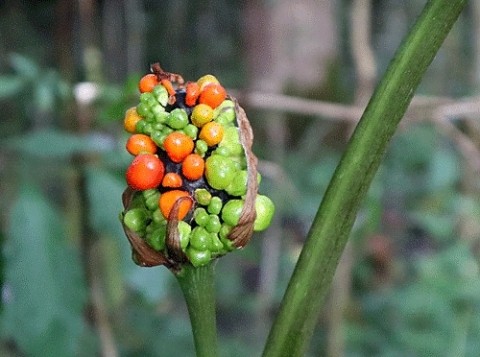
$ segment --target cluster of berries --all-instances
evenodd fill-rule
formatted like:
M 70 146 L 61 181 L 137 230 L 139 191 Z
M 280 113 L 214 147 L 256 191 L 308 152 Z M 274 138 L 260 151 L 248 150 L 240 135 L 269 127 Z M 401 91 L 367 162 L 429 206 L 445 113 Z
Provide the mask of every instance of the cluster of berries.
M 176 236 L 185 259 L 195 266 L 205 265 L 213 258 L 223 255 L 237 247 L 230 234 L 239 221 L 245 208 L 248 185 L 249 167 L 237 122 L 236 103 L 227 95 L 226 91 L 213 75 L 206 75 L 194 82 L 184 83 L 180 76 L 163 72 L 146 74 L 139 82 L 140 104 L 125 111 L 124 129 L 131 134 L 126 144 L 126 150 L 135 157 L 126 172 L 127 183 L 132 193 L 122 217 L 124 227 L 139 236 L 154 250 L 168 256 L 168 222 L 174 220 L 176 225 Z M 269 227 L 274 211 L 274 206 L 270 198 L 255 193 L 253 230 L 260 231 Z M 261 179 L 257 173 L 257 183 Z

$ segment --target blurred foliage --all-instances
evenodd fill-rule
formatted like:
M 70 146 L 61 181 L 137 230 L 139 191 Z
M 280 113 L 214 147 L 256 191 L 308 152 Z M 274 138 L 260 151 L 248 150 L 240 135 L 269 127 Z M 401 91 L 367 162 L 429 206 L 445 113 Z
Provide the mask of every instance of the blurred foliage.
M 100 280 L 100 291 L 115 345 L 122 356 L 193 356 L 193 345 L 186 308 L 175 280 L 165 268 L 142 269 L 134 265 L 118 217 L 124 183 L 123 172 L 131 159 L 123 148 L 126 136 L 121 131 L 123 112 L 137 101 L 136 83 L 141 73 L 125 72 L 121 80 L 97 79 L 98 94 L 85 111 L 76 103 L 75 88 L 87 77 L 81 63 L 83 51 L 74 35 L 68 48 L 57 47 L 60 1 L 0 3 L 0 101 L 2 108 L 0 127 L 0 240 L 2 256 L 0 263 L 0 356 L 89 356 L 98 354 L 102 344 L 92 300 L 92 275 Z M 472 178 L 456 147 L 430 123 L 407 124 L 394 138 L 357 221 L 352 238 L 354 249 L 351 291 L 343 322 L 346 333 L 346 356 L 386 355 L 391 356 L 477 356 L 480 338 L 479 223 L 478 177 Z M 208 2 L 141 1 L 146 10 L 144 21 L 146 46 L 143 73 L 151 62 L 160 60 L 164 68 L 190 79 L 212 71 L 228 86 L 240 88 L 247 86 L 241 1 L 213 0 Z M 275 313 L 304 238 L 343 149 L 349 128 L 343 124 L 306 116 L 288 115 L 281 118 L 288 132 L 279 174 L 264 174 L 261 191 L 275 197 L 281 234 L 278 280 L 265 321 Z M 254 356 L 260 351 L 265 332 L 258 328 L 259 273 L 264 235 L 257 234 L 248 248 L 217 262 L 218 321 L 222 356 Z M 402 3 L 392 1 L 374 1 L 374 40 L 381 73 L 409 22 L 424 2 L 414 0 Z M 354 97 L 352 64 L 348 49 L 348 0 L 338 4 L 337 19 L 341 32 L 340 58 L 331 65 L 326 83 L 300 93 L 313 99 L 349 102 Z M 472 84 L 467 82 L 468 65 L 454 63 L 464 70 L 450 89 L 451 73 L 445 69 L 457 60 L 443 51 L 425 81 L 423 92 L 445 95 L 464 94 Z M 255 151 L 260 158 L 272 159 L 265 112 L 253 110 L 249 112 L 256 135 Z M 310 355 L 325 355 L 329 325 L 327 307 L 313 341 Z M 471 20 L 465 17 L 453 40 L 461 49 L 468 45 L 461 35 Z M 70 67 L 58 63 L 65 53 L 72 55 Z M 107 66 L 125 67 L 124 57 Z M 79 36 L 78 25 L 74 20 L 69 31 Z M 400 27 L 388 26 L 390 19 L 396 19 Z M 274 2 L 265 1 L 270 10 Z M 299 94 L 287 88 L 288 94 Z

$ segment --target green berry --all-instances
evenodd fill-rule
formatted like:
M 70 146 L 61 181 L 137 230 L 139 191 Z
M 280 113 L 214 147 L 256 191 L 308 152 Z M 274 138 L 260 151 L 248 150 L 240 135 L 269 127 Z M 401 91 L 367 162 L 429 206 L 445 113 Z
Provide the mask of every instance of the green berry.
M 230 184 L 230 185 L 225 188 L 226 192 L 230 195 L 235 196 L 242 196 L 246 194 L 247 188 L 248 173 L 246 170 L 242 170 L 236 175 Z
M 167 119 L 167 124 L 172 128 L 178 130 L 182 129 L 188 125 L 189 121 L 188 116 L 185 110 L 179 108 L 175 108 L 177 109 L 172 110 L 169 115 Z
M 141 208 L 135 208 L 126 212 L 123 219 L 124 224 L 131 230 L 138 233 L 144 230 L 147 226 L 148 214 L 146 210 Z
M 159 147 L 163 145 L 164 139 L 165 141 L 166 136 L 163 131 L 155 130 L 150 134 L 151 138 L 155 143 Z
M 165 249 L 165 247 L 166 225 L 161 225 L 161 226 L 152 231 L 151 233 L 146 235 L 145 239 L 148 244 L 154 249 L 157 251 L 160 251 Z
M 203 251 L 204 250 L 208 249 L 208 248 L 210 244 L 210 235 L 205 228 L 198 226 L 192 230 L 192 231 L 190 239 L 190 246 L 197 250 Z
M 142 102 L 137 105 L 136 110 L 139 115 L 143 117 L 146 117 L 148 113 L 149 115 L 150 110 L 147 104 Z
M 200 189 L 196 189 L 194 193 L 195 200 L 199 205 L 206 206 L 209 204 L 212 197 L 210 192 L 208 190 L 201 188 Z
M 229 235 L 233 227 L 227 224 L 223 223 L 219 232 L 219 237 L 222 239 L 228 239 L 228 235 Z
M 206 161 L 205 170 L 205 176 L 208 182 L 212 188 L 220 190 L 225 189 L 231 182 L 235 176 L 237 172 L 234 162 L 230 158 L 217 155 L 209 157 Z
M 166 220 L 161 211 L 158 207 L 152 214 L 152 221 L 156 224 L 160 225 L 162 224 L 166 224 Z
M 159 85 L 155 86 L 152 92 L 154 96 L 158 103 L 164 107 L 168 104 L 169 95 L 167 89 L 162 85 Z
M 193 140 L 197 139 L 198 133 L 198 129 L 195 125 L 191 124 L 187 124 L 183 129 L 183 132 L 188 136 L 192 138 Z
M 202 156 L 208 151 L 208 145 L 204 140 L 200 140 L 200 139 L 196 141 L 195 148 L 196 153 L 197 153 Z
M 213 196 L 208 205 L 207 209 L 210 214 L 214 214 L 216 215 L 220 214 L 223 204 L 223 203 L 220 197 L 215 196 L 214 198 Z
M 197 208 L 196 208 L 194 212 L 194 219 L 195 221 L 198 225 L 203 227 L 208 223 L 209 219 L 209 215 L 205 209 L 201 207 Z
M 143 196 L 145 200 L 145 206 L 151 211 L 155 211 L 158 207 L 158 202 L 160 194 L 158 190 L 154 189 L 151 189 L 143 191 Z
M 190 247 L 186 250 L 186 254 L 189 259 L 191 263 L 194 267 L 197 267 L 205 265 L 210 262 L 211 258 L 211 252 L 208 250 L 198 250 L 191 247 Z
M 218 216 L 216 215 L 210 215 L 209 217 L 208 215 L 208 220 L 205 226 L 205 229 L 210 233 L 219 233 L 221 226 L 222 225 Z
M 178 230 L 179 234 L 180 244 L 182 251 L 185 251 L 189 243 L 190 239 L 190 235 L 192 231 L 190 224 L 184 221 L 179 221 L 178 224 Z
M 219 252 L 223 250 L 224 249 L 224 245 L 223 244 L 219 238 L 218 234 L 214 233 L 211 233 L 210 236 L 210 245 L 209 250 L 212 252 Z
M 228 201 L 223 207 L 221 216 L 223 221 L 229 225 L 233 226 L 237 225 L 244 206 L 244 201 L 239 199 L 235 199 Z
M 255 202 L 256 218 L 254 224 L 254 231 L 261 231 L 266 229 L 270 224 L 273 217 L 275 211 L 275 207 L 271 199 L 266 196 L 262 195 L 257 195 Z
M 225 126 L 232 125 L 236 117 L 235 112 L 235 106 L 232 100 L 224 100 L 214 111 L 214 120 L 219 123 Z

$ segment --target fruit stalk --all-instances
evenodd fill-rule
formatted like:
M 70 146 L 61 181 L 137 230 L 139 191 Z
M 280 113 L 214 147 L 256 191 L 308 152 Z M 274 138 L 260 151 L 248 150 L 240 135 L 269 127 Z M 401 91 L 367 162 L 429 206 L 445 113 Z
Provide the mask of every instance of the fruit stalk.
M 313 223 L 284 297 L 278 314 L 271 330 L 264 352 L 263 357 L 284 356 L 303 356 L 318 318 L 323 299 L 328 291 L 337 265 L 346 243 L 360 205 L 377 170 L 387 146 L 407 108 L 422 77 L 460 13 L 466 4 L 466 0 L 430 0 L 394 58 L 374 93 L 353 135 L 330 183 Z
M 176 275 L 180 285 L 186 301 L 191 322 L 196 352 L 197 357 L 218 357 L 216 323 L 214 275 L 215 261 L 213 261 L 204 266 L 196 267 L 186 263 Z

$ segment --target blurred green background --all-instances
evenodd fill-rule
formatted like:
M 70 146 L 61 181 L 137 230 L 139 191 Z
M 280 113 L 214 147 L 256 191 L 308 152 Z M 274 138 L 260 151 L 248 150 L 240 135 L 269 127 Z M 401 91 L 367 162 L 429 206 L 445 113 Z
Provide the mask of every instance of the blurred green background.
M 0 235 L 0 356 L 193 356 L 194 350 L 186 308 L 173 275 L 165 268 L 139 268 L 131 261 L 129 247 L 118 219 L 125 182 L 123 173 L 131 159 L 124 147 L 127 136 L 122 127 L 123 112 L 138 102 L 137 82 L 153 62 L 160 62 L 165 70 L 182 74 L 189 81 L 211 72 L 238 96 L 248 113 L 256 138 L 255 148 L 263 178 L 261 190 L 272 197 L 278 207 L 273 226 L 263 234 L 256 234 L 248 247 L 217 262 L 218 323 L 222 356 L 258 356 L 304 240 L 329 179 L 367 100 L 401 40 L 426 0 L 253 1 L 213 0 L 199 1 L 71 0 L 27 1 L 0 1 Z M 480 99 L 480 0 L 469 4 L 429 70 L 387 153 L 360 213 L 322 313 L 309 352 L 313 356 L 477 356 L 480 349 L 480 282 L 479 278 L 480 236 Z

